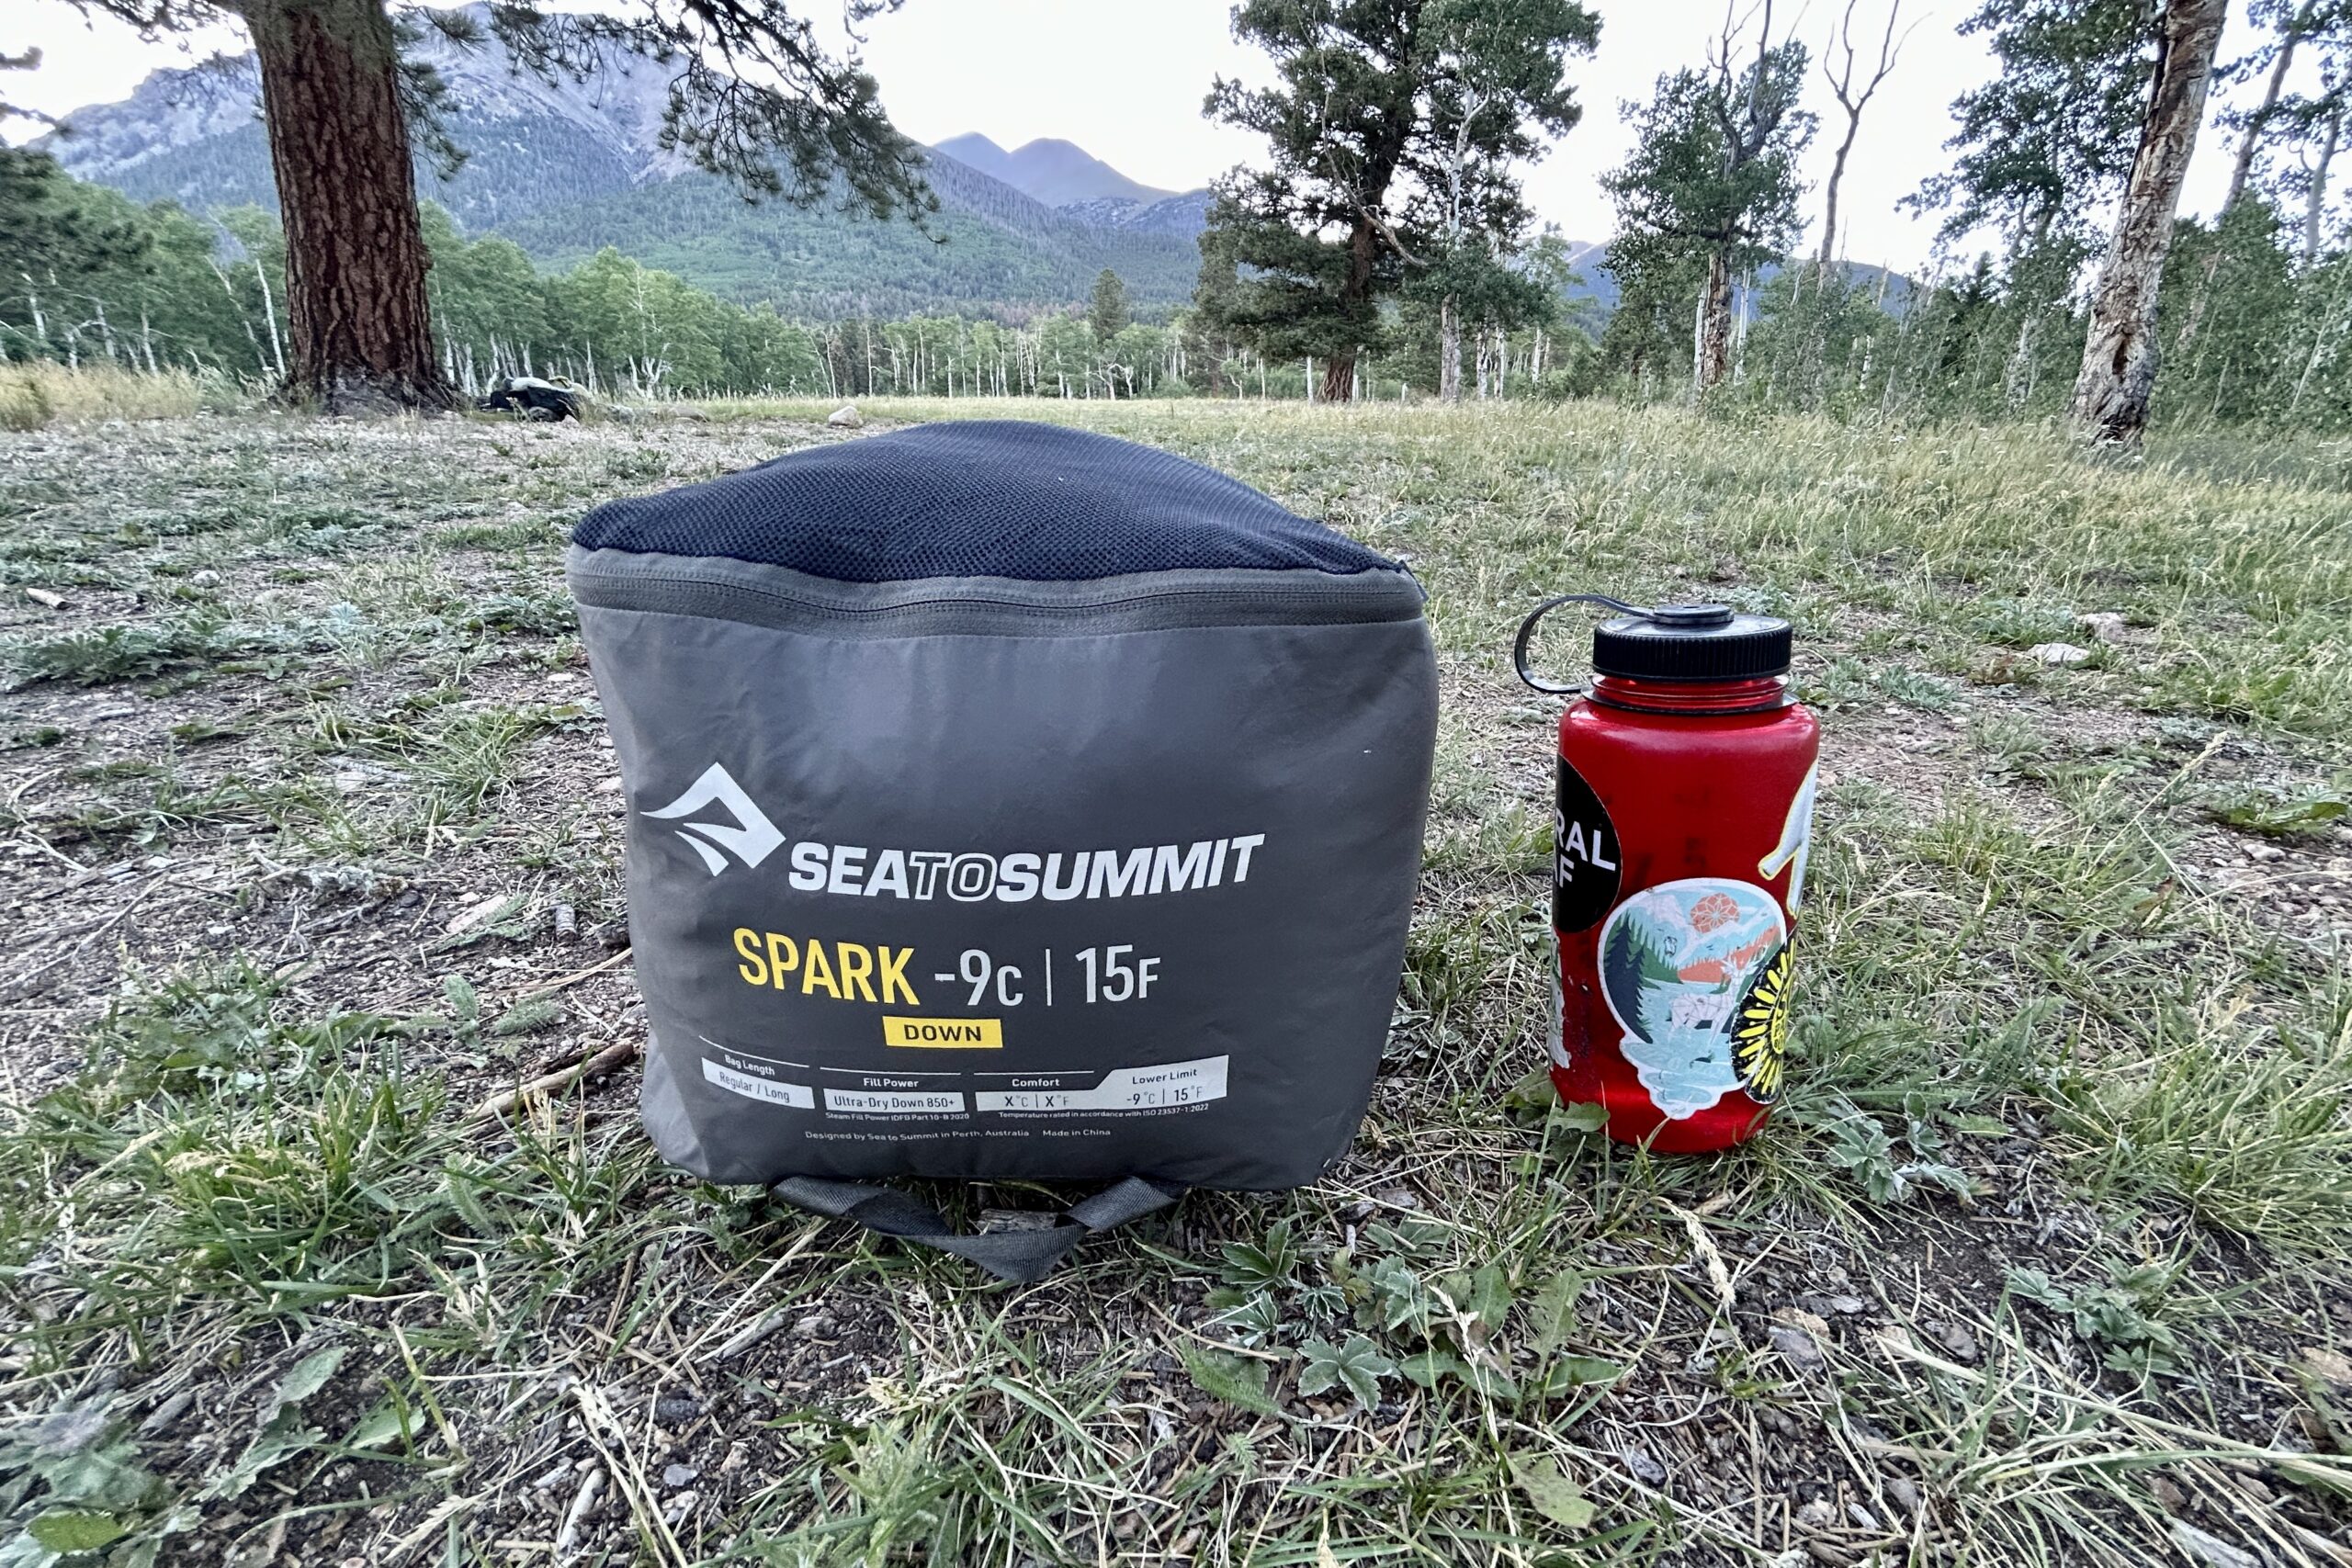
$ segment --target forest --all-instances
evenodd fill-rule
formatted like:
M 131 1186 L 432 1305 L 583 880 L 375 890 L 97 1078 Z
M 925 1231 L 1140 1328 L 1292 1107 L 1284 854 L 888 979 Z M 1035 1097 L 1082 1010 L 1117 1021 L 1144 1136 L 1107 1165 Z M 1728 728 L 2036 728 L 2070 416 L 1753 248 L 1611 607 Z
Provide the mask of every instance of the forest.
M 1556 231 L 1532 221 L 1507 166 L 1536 147 L 1520 127 L 1538 103 L 1480 118 L 1504 93 L 1460 105 L 1452 212 L 1413 209 L 1415 267 L 1389 258 L 1340 333 L 1300 303 L 1323 259 L 1279 254 L 1300 213 L 1252 213 L 1250 178 L 1308 188 L 1297 170 L 1239 171 L 1220 188 L 1191 302 L 1131 310 L 1114 267 L 1057 306 L 888 312 L 889 278 L 859 293 L 831 257 L 808 278 L 762 287 L 725 267 L 710 288 L 609 245 L 584 256 L 530 233 L 469 232 L 429 200 L 420 209 L 434 353 L 449 381 L 469 396 L 503 373 L 556 376 L 617 401 L 722 395 L 1370 398 L 1679 400 L 1886 420 L 2043 417 L 2067 407 L 2091 320 L 2102 236 L 2091 215 L 2120 196 L 2135 159 L 2155 34 L 2132 6 L 2075 1 L 1980 12 L 1966 28 L 1993 35 L 2003 73 L 1954 105 L 1953 165 L 1923 180 L 1913 204 L 1945 215 L 1946 247 L 1925 276 L 1849 267 L 1836 254 L 1838 183 L 1879 85 L 1900 69 L 1899 4 L 1878 37 L 1849 9 L 1819 58 L 1764 14 L 1750 62 L 1730 30 L 1627 112 L 1640 133 L 1633 156 L 1608 178 L 1623 226 L 1604 262 L 1615 308 L 1602 310 Z M 2257 104 L 2212 116 L 2236 150 L 2230 197 L 2218 218 L 2171 217 L 2153 336 L 2162 354 L 2152 417 L 2174 423 L 2335 429 L 2352 417 L 2352 234 L 2329 200 L 2352 26 L 2317 0 L 2257 7 L 2222 73 L 2266 84 Z M 284 236 L 276 214 L 251 206 L 199 214 L 73 179 L 40 152 L 0 152 L 0 349 L 9 359 L 178 369 L 225 387 L 264 390 L 287 378 L 292 337 Z M 1818 193 L 1796 180 L 1794 161 L 1824 129 L 1796 103 L 1800 82 L 1824 71 L 1846 110 L 1837 172 Z M 689 261 L 700 182 L 678 179 L 632 199 L 640 242 Z M 2316 95 L 2285 90 L 2297 53 L 2324 61 Z M 962 220 L 944 245 L 987 248 L 988 225 Z M 1749 117 L 1736 138 L 1722 136 L 1725 105 Z M 1792 254 L 1819 213 L 1818 254 Z
M 435 338 L 452 379 L 471 393 L 503 373 L 560 376 L 619 401 L 709 396 L 1308 397 L 1309 357 L 1271 361 L 1237 334 L 1220 334 L 1193 308 L 1132 320 L 1114 273 L 1106 310 L 1089 299 L 1016 321 L 954 315 L 808 317 L 739 304 L 608 248 L 561 271 L 541 268 L 511 239 L 465 236 L 437 207 L 424 208 Z M 201 220 L 165 201 L 144 205 L 24 160 L 10 195 L 26 219 L 0 226 L 1 247 L 43 232 L 42 254 L 10 255 L 0 288 L 0 338 L 10 359 L 179 369 L 233 386 L 265 387 L 284 371 L 287 332 L 282 237 L 274 217 L 253 207 Z M 1833 265 L 1788 265 L 1758 284 L 1736 334 L 1725 405 L 1890 419 L 2041 417 L 2065 406 L 2087 313 L 2072 297 L 2037 298 L 1986 254 L 1962 272 L 1894 293 L 1887 278 Z M 2218 224 L 2188 218 L 2176 224 L 2171 267 L 2188 281 L 2165 296 L 2159 331 L 2172 353 L 2156 392 L 2161 420 L 2335 429 L 2352 421 L 2352 251 L 2307 246 L 2303 222 L 2253 189 Z M 1518 263 L 1548 285 L 1538 306 L 1475 334 L 1468 395 L 1491 399 L 1673 400 L 1688 397 L 1691 287 L 1647 286 L 1599 322 L 1558 260 L 1557 236 L 1539 236 Z M 1435 396 L 1440 383 L 1438 321 L 1409 299 L 1396 306 L 1363 369 L 1364 396 L 1389 400 Z

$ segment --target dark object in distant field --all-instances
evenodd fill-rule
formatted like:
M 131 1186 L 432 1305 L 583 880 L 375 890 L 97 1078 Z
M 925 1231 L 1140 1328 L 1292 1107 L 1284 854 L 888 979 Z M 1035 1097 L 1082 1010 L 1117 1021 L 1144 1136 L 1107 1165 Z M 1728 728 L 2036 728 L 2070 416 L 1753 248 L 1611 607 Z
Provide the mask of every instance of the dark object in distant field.
M 578 391 L 535 377 L 503 377 L 477 404 L 480 409 L 489 412 L 514 412 L 534 420 L 559 421 L 568 417 L 576 420 L 582 415 L 582 397 Z

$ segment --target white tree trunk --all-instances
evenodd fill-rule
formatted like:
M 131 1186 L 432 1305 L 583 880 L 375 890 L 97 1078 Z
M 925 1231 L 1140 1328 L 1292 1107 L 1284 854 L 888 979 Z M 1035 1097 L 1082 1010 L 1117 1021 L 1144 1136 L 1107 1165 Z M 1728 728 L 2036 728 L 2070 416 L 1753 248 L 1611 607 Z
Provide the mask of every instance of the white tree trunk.
M 1442 299 L 1440 321 L 1440 400 L 1448 403 L 1459 403 L 1462 396 L 1462 355 L 1461 325 L 1456 300 L 1449 294 Z
M 2159 288 L 2182 184 L 2194 148 L 2226 11 L 2226 0 L 2168 0 L 2159 24 L 2159 51 L 2142 132 L 2113 239 L 2092 295 L 2091 319 L 2070 413 L 2080 434 L 2099 442 L 2134 444 L 2144 431 L 2159 359 L 2156 326 Z
M 2343 108 L 2339 103 L 2329 115 L 2316 161 L 2311 168 L 2304 214 L 2301 258 L 2306 268 L 2313 265 L 2320 245 L 2322 220 L 2326 198 L 2329 166 L 2337 149 L 2343 117 Z

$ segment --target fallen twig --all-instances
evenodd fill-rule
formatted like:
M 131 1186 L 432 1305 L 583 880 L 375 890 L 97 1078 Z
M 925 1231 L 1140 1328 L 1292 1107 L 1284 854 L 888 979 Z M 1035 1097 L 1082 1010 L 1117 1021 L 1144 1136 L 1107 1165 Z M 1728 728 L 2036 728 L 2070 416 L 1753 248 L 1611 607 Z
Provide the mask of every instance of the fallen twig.
M 632 954 L 633 949 L 625 947 L 599 963 L 544 985 L 532 987 L 532 994 L 551 993 L 570 987 L 628 960 Z
M 639 1047 L 634 1039 L 615 1043 L 583 1061 L 556 1070 L 524 1084 L 514 1089 L 485 1100 L 466 1116 L 467 1122 L 478 1122 L 507 1113 L 537 1099 L 560 1090 L 582 1078 L 593 1077 L 626 1063 L 636 1055 Z

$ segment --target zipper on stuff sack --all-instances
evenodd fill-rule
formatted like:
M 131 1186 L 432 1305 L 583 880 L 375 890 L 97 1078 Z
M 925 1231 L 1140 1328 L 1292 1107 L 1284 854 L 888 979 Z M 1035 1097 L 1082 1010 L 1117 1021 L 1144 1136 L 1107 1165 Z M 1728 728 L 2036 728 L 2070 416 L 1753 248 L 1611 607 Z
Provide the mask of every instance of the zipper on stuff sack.
M 1082 582 L 1040 585 L 1035 589 L 972 587 L 947 592 L 904 592 L 914 584 L 823 583 L 805 590 L 741 578 L 777 576 L 779 570 L 728 561 L 709 570 L 631 564 L 615 570 L 578 562 L 569 573 L 574 593 L 583 605 L 725 619 L 791 629 L 821 629 L 855 635 L 951 635 L 960 631 L 1047 635 L 1253 625 L 1354 624 L 1419 619 L 1422 613 L 1419 585 L 1407 573 L 1368 572 L 1349 575 L 1269 570 L 1246 585 L 1196 584 L 1087 592 Z

